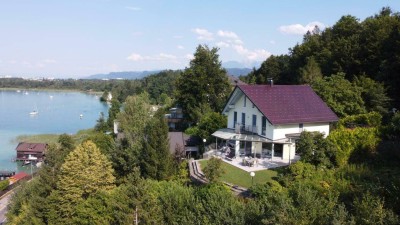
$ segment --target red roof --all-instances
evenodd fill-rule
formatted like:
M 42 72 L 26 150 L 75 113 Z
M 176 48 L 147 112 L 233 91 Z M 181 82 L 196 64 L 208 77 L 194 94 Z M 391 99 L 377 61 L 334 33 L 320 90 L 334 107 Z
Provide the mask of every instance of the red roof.
M 331 122 L 338 121 L 338 117 L 336 115 L 317 94 L 313 91 L 311 87 L 307 85 L 238 85 L 237 87 L 244 93 L 267 118 L 272 124 L 308 123 L 317 122 Z
M 16 174 L 13 176 L 9 178 L 12 179 L 14 182 L 24 178 L 28 176 L 29 175 L 24 172 L 20 172 Z
M 40 153 L 44 152 L 47 147 L 47 144 L 43 143 L 30 143 L 22 142 L 18 144 L 17 149 L 16 147 L 17 152 L 20 151 L 38 152 Z

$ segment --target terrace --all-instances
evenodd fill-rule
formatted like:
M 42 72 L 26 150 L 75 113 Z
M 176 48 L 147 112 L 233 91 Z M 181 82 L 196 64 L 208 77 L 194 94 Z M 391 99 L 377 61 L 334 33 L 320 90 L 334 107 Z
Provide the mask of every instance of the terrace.
M 246 156 L 243 155 L 231 158 L 227 152 L 222 149 L 220 150 L 213 150 L 208 152 L 208 157 L 216 157 L 221 159 L 225 162 L 229 164 L 245 171 L 250 172 L 259 171 L 274 168 L 285 166 L 297 161 L 301 158 L 299 157 L 301 156 L 295 155 L 294 159 L 290 160 L 286 159 L 285 161 L 282 157 L 278 157 L 269 155 L 256 155 L 256 157 Z

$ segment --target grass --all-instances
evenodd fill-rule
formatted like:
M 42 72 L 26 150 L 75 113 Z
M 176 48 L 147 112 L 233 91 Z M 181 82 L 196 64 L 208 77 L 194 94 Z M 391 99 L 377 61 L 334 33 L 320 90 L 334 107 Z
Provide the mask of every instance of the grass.
M 59 136 L 59 134 L 39 134 L 37 135 L 21 135 L 16 138 L 16 142 L 22 142 L 41 143 L 46 143 L 48 144 L 57 143 Z M 87 129 L 85 130 L 81 130 L 77 132 L 77 134 L 72 135 L 73 140 L 74 138 L 75 143 L 79 144 L 80 143 L 92 134 L 94 133 L 93 129 Z
M 21 135 L 16 138 L 16 141 L 19 142 L 23 142 L 40 143 L 49 143 L 47 144 L 55 143 L 57 142 L 59 135 L 55 134 L 40 134 L 38 135 Z
M 222 167 L 225 172 L 220 178 L 221 179 L 218 180 L 227 182 L 236 185 L 247 188 L 251 187 L 252 183 L 251 178 L 249 172 L 247 172 L 243 170 L 229 164 L 225 162 L 222 162 Z M 277 171 L 269 169 L 265 170 L 255 172 L 255 175 L 253 179 L 254 184 L 261 184 L 266 182 L 272 180 L 272 178 L 277 176 Z M 199 161 L 202 169 L 207 165 L 208 161 L 209 160 L 201 160 L 203 161 Z

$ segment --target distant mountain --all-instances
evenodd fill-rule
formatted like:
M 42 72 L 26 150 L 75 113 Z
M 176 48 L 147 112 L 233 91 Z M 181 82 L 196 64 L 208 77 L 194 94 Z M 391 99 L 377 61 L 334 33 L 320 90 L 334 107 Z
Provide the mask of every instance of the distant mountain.
M 252 71 L 252 69 L 248 68 L 225 68 L 228 74 L 229 75 L 237 77 L 241 75 L 246 75 Z
M 151 71 L 135 71 L 115 72 L 111 72 L 107 74 L 96 74 L 81 78 L 83 79 L 125 79 L 129 80 L 140 79 L 150 75 L 159 73 L 160 72 L 164 70 L 153 70 Z M 248 73 L 252 71 L 252 69 L 248 68 L 226 68 L 226 70 L 228 74 L 229 75 L 237 77 L 241 75 L 247 75 Z
M 153 71 L 135 71 L 115 72 L 111 72 L 107 74 L 99 74 L 91 75 L 87 77 L 82 78 L 84 79 L 127 79 L 131 80 L 136 79 L 140 79 L 149 75 L 158 73 L 163 70 L 155 70 Z
M 222 62 L 222 66 L 225 68 L 253 68 L 253 67 L 257 69 L 261 66 L 262 62 L 260 61 L 258 61 L 246 63 L 235 61 L 225 61 L 227 62 Z

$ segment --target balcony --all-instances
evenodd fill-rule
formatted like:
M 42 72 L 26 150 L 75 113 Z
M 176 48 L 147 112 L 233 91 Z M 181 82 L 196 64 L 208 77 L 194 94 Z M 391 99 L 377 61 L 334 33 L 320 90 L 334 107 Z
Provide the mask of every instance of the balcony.
M 238 134 L 258 134 L 258 128 L 257 126 L 249 125 L 236 124 L 235 127 L 235 132 Z

